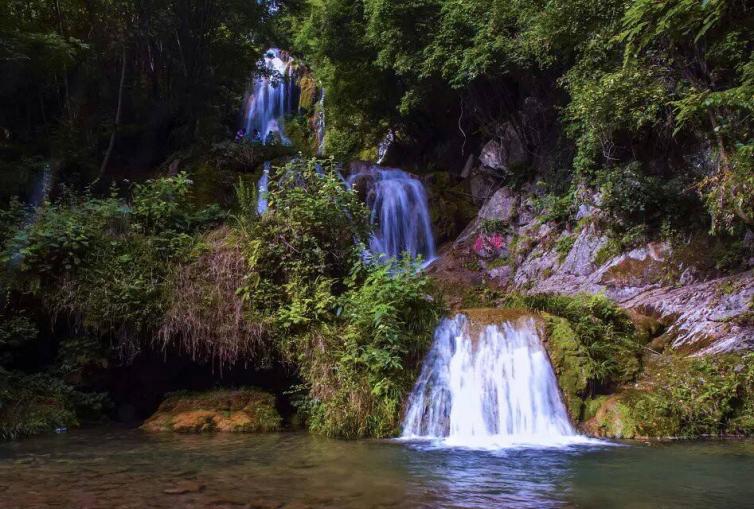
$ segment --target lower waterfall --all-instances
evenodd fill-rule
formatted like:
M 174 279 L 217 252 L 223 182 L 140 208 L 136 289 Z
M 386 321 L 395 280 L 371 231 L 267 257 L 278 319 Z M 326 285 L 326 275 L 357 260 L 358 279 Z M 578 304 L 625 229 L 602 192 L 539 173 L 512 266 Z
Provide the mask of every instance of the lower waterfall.
M 403 439 L 435 439 L 444 445 L 480 448 L 496 448 L 518 445 L 548 446 L 591 441 L 577 433 L 571 424 L 561 397 L 554 372 L 540 338 L 533 318 L 525 317 L 479 328 L 472 327 L 467 315 L 459 314 L 451 319 L 444 319 L 436 329 L 433 344 L 425 360 L 419 377 L 410 396 L 403 424 Z

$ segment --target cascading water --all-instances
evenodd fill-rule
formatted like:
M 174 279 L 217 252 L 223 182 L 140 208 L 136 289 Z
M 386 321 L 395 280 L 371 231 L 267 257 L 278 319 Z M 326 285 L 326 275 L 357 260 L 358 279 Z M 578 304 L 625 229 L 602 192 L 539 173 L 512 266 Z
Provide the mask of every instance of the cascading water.
M 395 135 L 393 130 L 389 129 L 385 136 L 383 138 L 378 145 L 377 150 L 377 164 L 382 164 L 387 156 L 390 149 L 392 145 L 395 140 Z
M 389 258 L 397 258 L 406 253 L 413 257 L 421 256 L 427 263 L 435 258 L 435 246 L 426 194 L 423 183 L 402 170 L 374 166 L 370 166 L 352 175 L 347 181 L 351 187 L 363 187 L 367 204 L 371 211 L 372 222 L 376 225 L 376 230 L 370 241 L 370 251 L 375 255 L 383 255 Z
M 270 172 L 271 168 L 271 162 L 267 160 L 264 164 L 262 176 L 260 178 L 258 183 L 257 206 L 257 213 L 260 215 L 264 214 L 267 210 L 268 206 L 268 201 L 267 196 Z
M 435 439 L 445 445 L 486 448 L 496 448 L 515 445 L 547 446 L 589 441 L 576 433 L 570 422 L 561 398 L 554 373 L 532 318 L 523 318 L 481 328 L 473 339 L 468 317 L 460 313 L 454 319 L 444 319 L 435 331 L 433 344 L 424 362 L 421 373 L 411 394 L 403 425 L 403 439 Z
M 265 144 L 276 143 L 291 144 L 284 131 L 284 116 L 294 111 L 294 101 L 295 85 L 293 77 L 292 59 L 284 51 L 274 48 L 266 52 L 260 66 L 264 70 L 253 80 L 253 89 L 247 97 L 245 102 L 244 125 L 247 137 L 252 141 L 259 142 Z
M 320 97 L 316 110 L 315 129 L 317 144 L 317 155 L 321 156 L 325 154 L 325 140 L 326 122 L 324 105 L 325 95 L 325 90 L 321 88 Z

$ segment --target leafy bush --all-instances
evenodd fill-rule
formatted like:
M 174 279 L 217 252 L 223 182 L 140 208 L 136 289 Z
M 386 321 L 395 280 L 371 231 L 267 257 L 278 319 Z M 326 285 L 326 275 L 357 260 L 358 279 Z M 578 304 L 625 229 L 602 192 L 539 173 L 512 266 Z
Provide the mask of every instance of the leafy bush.
M 431 333 L 439 318 L 438 307 L 429 296 L 429 280 L 418 271 L 418 266 L 403 260 L 399 266 L 358 264 L 347 283 L 348 289 L 338 301 L 340 311 L 337 321 L 318 327 L 295 341 L 303 378 L 309 386 L 309 401 L 306 409 L 310 430 L 324 434 L 349 438 L 390 436 L 397 433 L 402 404 L 415 379 L 418 364 L 431 339 Z
M 177 176 L 149 181 L 135 186 L 131 203 L 119 199 L 114 191 L 108 198 L 95 198 L 89 195 L 78 196 L 68 193 L 59 200 L 39 207 L 29 225 L 22 224 L 5 246 L 2 259 L 15 270 L 8 273 L 8 285 L 13 289 L 38 296 L 53 316 L 61 314 L 71 319 L 76 326 L 120 340 L 122 346 L 135 347 L 135 342 L 150 335 L 156 327 L 162 312 L 165 276 L 171 264 L 187 259 L 195 242 L 194 232 L 216 222 L 220 214 L 215 207 L 196 211 L 189 202 L 191 181 L 182 174 Z
M 666 437 L 696 437 L 704 435 L 737 434 L 754 434 L 754 354 L 748 353 L 743 355 L 732 354 L 709 357 L 681 358 L 671 357 L 658 360 L 658 364 L 649 369 L 643 385 L 643 391 L 633 397 L 632 413 L 636 422 L 638 435 Z
M 57 378 L 45 373 L 37 373 L 29 375 L 18 372 L 7 371 L 0 367 L 0 439 L 10 439 L 77 425 L 79 421 L 77 414 L 87 414 L 99 413 L 105 401 L 104 395 L 78 392 Z
M 360 255 L 358 243 L 366 241 L 369 230 L 368 211 L 353 192 L 345 187 L 337 176 L 332 161 L 293 161 L 278 170 L 278 174 L 269 184 L 269 211 L 249 227 L 244 253 L 250 269 L 239 292 L 252 309 L 264 316 L 277 316 L 284 328 L 295 328 L 326 317 L 331 299 L 329 295 L 343 290 L 341 281 L 347 276 Z
M 640 369 L 639 357 L 641 346 L 633 324 L 626 313 L 604 295 L 583 295 L 571 296 L 551 294 L 536 294 L 532 295 L 514 295 L 506 297 L 506 305 L 526 308 L 544 312 L 566 319 L 589 361 L 589 378 L 592 392 L 600 386 L 626 382 L 634 378 Z

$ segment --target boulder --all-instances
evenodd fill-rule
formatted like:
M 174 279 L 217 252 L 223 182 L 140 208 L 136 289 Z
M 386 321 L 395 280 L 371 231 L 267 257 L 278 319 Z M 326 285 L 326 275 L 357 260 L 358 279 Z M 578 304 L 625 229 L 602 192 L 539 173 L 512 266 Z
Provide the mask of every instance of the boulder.
M 254 389 L 239 389 L 237 390 L 215 390 L 204 392 L 180 392 L 169 395 L 162 403 L 156 412 L 141 427 L 144 431 L 157 432 L 199 433 L 204 432 L 267 432 L 280 430 L 282 420 L 275 407 L 275 399 L 273 395 Z
M 493 174 L 490 170 L 483 167 L 475 167 L 470 170 L 469 183 L 469 188 L 473 203 L 478 206 L 484 204 L 494 193 L 501 186 L 501 181 L 500 177 Z
M 603 245 L 607 242 L 607 238 L 599 233 L 593 223 L 582 228 L 571 249 L 564 260 L 562 267 L 562 271 L 575 276 L 586 276 L 594 272 L 597 268 L 594 262 L 597 253 Z
M 506 224 L 511 223 L 517 213 L 517 209 L 519 201 L 519 197 L 508 187 L 503 187 L 495 192 L 479 211 L 478 217 L 483 220 L 493 220 L 500 221 Z
M 523 142 L 511 123 L 507 122 L 499 126 L 499 133 L 496 139 L 491 140 L 486 143 L 481 152 L 479 159 L 483 166 L 495 170 L 504 174 L 511 172 L 512 168 L 518 165 L 525 164 L 528 160 L 528 155 Z

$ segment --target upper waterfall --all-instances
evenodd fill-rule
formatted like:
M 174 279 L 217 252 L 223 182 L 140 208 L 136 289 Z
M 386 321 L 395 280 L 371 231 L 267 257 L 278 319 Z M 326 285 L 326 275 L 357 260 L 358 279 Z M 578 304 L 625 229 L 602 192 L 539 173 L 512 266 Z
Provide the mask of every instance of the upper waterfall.
M 435 258 L 435 246 L 426 193 L 421 181 L 402 170 L 371 165 L 360 169 L 349 177 L 348 183 L 351 187 L 364 194 L 364 198 L 371 211 L 372 221 L 375 225 L 375 232 L 370 240 L 370 251 L 376 255 L 383 255 L 389 258 L 397 258 L 407 253 L 412 257 L 421 256 L 426 262 Z
M 254 77 L 252 89 L 245 99 L 244 124 L 245 136 L 251 140 L 265 144 L 280 143 L 288 145 L 290 141 L 285 133 L 284 117 L 296 109 L 295 101 L 296 87 L 293 72 L 293 59 L 285 52 L 274 48 L 267 51 L 259 64 L 260 72 Z
M 568 418 L 548 356 L 540 340 L 534 320 L 529 317 L 484 326 L 475 331 L 466 315 L 460 314 L 451 319 L 444 319 L 435 331 L 433 345 L 425 360 L 419 377 L 411 394 L 403 424 L 403 438 L 434 438 L 446 445 L 491 448 L 515 445 L 559 445 L 587 440 L 576 433 Z

